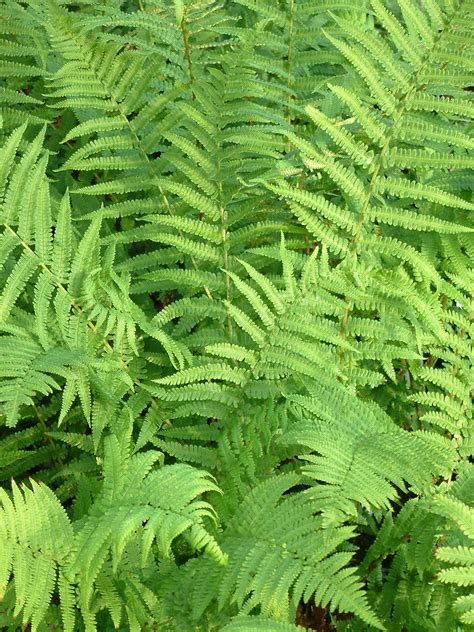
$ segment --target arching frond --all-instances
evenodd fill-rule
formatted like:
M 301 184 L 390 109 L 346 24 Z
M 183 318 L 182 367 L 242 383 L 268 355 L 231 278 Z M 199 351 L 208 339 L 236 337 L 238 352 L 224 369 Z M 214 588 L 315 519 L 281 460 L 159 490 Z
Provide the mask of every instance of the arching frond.
M 334 629 L 351 632 L 379 629 L 413 632 L 465 632 L 474 624 L 472 532 L 474 242 L 472 155 L 473 0 L 240 0 L 228 3 L 217 0 L 0 0 L 0 541 L 0 628 L 94 632 L 111 629 L 185 631 Z

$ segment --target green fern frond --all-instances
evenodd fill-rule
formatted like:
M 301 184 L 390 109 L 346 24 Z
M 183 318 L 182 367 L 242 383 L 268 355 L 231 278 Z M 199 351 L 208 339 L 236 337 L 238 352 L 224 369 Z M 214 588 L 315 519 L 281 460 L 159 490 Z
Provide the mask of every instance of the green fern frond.
M 129 630 L 296 630 L 315 621 L 348 632 L 372 629 L 461 632 L 473 626 L 472 571 L 473 344 L 472 135 L 472 1 L 453 0 L 339 0 L 139 1 L 1 0 L 0 5 L 0 419 L 0 629 Z
M 320 520 L 313 515 L 312 503 L 303 495 L 295 495 L 281 500 L 281 494 L 297 482 L 297 477 L 288 475 L 257 486 L 242 503 L 238 512 L 223 535 L 222 546 L 229 554 L 229 564 L 214 581 L 219 581 L 218 597 L 221 609 L 231 599 L 245 613 L 260 604 L 263 615 L 272 615 L 278 620 L 288 620 L 290 604 L 296 604 L 301 596 L 308 601 L 314 592 L 316 602 L 325 605 L 330 602 L 342 610 L 354 612 L 367 623 L 379 629 L 384 628 L 370 610 L 353 570 L 345 566 L 353 555 L 349 553 L 334 553 L 335 548 L 352 534 L 352 529 L 343 529 L 336 533 L 329 532 L 321 540 L 318 536 Z M 193 594 L 194 608 L 198 617 L 202 607 L 200 602 L 204 596 L 197 591 Z M 208 561 L 203 558 L 203 564 L 209 565 Z
M 273 619 L 266 619 L 265 617 L 240 615 L 234 619 L 222 629 L 225 632 L 294 632 L 301 629 L 299 626 L 277 621 Z
M 303 412 L 297 415 L 302 421 L 284 437 L 286 442 L 294 442 L 309 448 L 314 454 L 302 454 L 301 458 L 309 463 L 302 470 L 311 479 L 317 482 L 312 494 L 327 506 L 328 521 L 338 521 L 346 515 L 355 514 L 356 510 L 354 503 L 361 503 L 368 507 L 388 507 L 388 499 L 396 497 L 396 489 L 405 490 L 405 482 L 421 491 L 429 482 L 434 472 L 429 468 L 438 467 L 444 472 L 452 466 L 455 456 L 453 451 L 449 454 L 449 442 L 440 441 L 440 437 L 426 433 L 409 434 L 400 429 L 374 407 L 362 413 L 362 403 L 355 400 L 351 403 L 351 397 L 340 388 L 322 389 L 318 399 L 292 395 L 289 400 L 303 407 Z M 365 419 L 365 431 L 371 435 L 370 443 L 360 430 L 358 420 L 359 415 Z M 383 453 L 383 446 L 386 433 L 391 435 L 389 453 Z M 403 468 L 399 470 L 398 465 L 403 458 L 408 458 Z M 338 410 L 338 417 L 331 414 L 330 410 Z M 310 421 L 306 417 L 309 411 L 314 417 Z M 337 401 L 337 407 L 330 406 L 330 401 Z M 373 427 L 369 430 L 369 420 L 372 420 Z M 381 443 L 376 439 L 379 432 Z M 412 456 L 408 456 L 413 449 Z
M 12 571 L 14 577 L 16 600 L 15 614 L 22 614 L 25 623 L 31 621 L 32 630 L 37 630 L 47 611 L 57 579 L 57 571 L 65 589 L 67 584 L 59 569 L 63 564 L 69 553 L 73 536 L 72 526 L 63 508 L 51 490 L 44 485 L 31 481 L 31 488 L 25 487 L 21 489 L 13 483 L 13 500 L 1 489 L 2 511 L 0 522 L 3 534 L 2 540 L 7 544 L 3 548 L 0 566 L 2 570 L 0 585 L 3 596 Z M 22 525 L 18 531 L 14 525 Z

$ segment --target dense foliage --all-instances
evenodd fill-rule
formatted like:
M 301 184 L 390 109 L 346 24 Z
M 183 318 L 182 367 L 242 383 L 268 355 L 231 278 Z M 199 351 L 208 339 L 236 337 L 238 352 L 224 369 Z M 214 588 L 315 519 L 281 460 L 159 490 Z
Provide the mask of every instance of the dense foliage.
M 474 304 L 473 174 L 472 95 L 474 2 L 470 0 L 54 0 L 3 0 L 0 4 L 1 127 L 0 202 L 0 628 L 7 630 L 290 632 L 300 626 L 343 631 L 456 632 L 474 627 L 474 429 L 472 411 Z

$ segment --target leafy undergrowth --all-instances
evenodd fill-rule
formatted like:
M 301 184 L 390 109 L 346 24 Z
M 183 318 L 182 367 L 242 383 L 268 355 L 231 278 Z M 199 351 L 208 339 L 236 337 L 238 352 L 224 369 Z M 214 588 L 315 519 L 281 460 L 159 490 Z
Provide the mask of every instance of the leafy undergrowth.
M 0 2 L 0 147 L 0 629 L 32 631 L 289 632 L 304 628 L 328 631 L 458 632 L 474 626 L 474 438 L 472 412 L 474 247 L 472 214 L 473 0 L 107 0 L 4 0 Z

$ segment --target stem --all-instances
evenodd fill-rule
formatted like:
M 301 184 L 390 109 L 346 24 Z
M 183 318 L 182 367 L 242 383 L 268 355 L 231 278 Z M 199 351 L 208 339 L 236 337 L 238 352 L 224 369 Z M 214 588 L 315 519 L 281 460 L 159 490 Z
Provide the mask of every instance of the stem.
M 294 18 L 296 0 L 289 0 L 289 12 L 288 35 L 287 67 L 287 86 L 288 90 L 287 105 L 287 122 L 291 125 L 293 116 L 292 113 L 291 103 L 293 99 L 290 92 L 292 81 L 293 50 L 293 40 Z M 291 140 L 288 138 L 288 152 L 291 148 Z
M 186 15 L 186 8 L 185 10 L 180 25 L 182 36 L 184 48 L 184 55 L 187 62 L 188 68 L 188 72 L 191 85 L 195 82 L 192 59 L 190 54 L 189 33 L 187 26 Z
M 33 408 L 38 419 L 44 435 L 51 446 L 56 456 L 57 463 L 61 468 L 64 466 L 64 462 L 57 444 L 53 438 L 49 436 L 48 432 L 48 428 L 37 407 L 33 402 Z
M 220 160 L 217 160 L 217 170 L 218 192 L 220 212 L 221 231 L 223 252 L 223 264 L 226 280 L 226 298 L 230 303 L 231 297 L 231 279 L 228 273 L 229 267 L 228 233 L 228 216 L 223 199 L 222 180 L 220 176 L 221 169 Z M 232 320 L 229 314 L 227 316 L 227 326 L 230 340 L 233 340 L 233 327 Z

